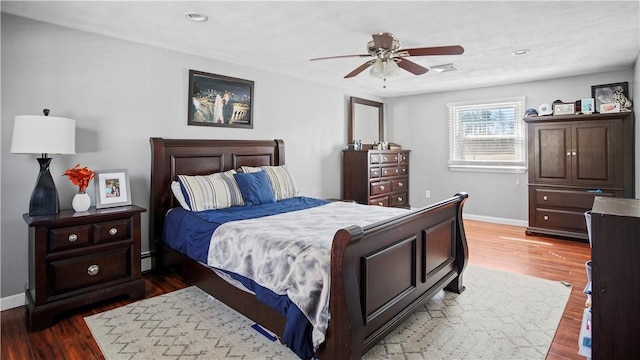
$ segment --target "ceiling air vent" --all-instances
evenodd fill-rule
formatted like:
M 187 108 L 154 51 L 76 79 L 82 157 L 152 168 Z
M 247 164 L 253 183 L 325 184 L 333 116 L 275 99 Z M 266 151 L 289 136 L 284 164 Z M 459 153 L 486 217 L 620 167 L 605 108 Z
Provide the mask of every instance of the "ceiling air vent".
M 457 66 L 452 63 L 449 63 L 447 64 L 438 65 L 430 67 L 430 70 L 438 72 L 448 72 L 461 70 Z

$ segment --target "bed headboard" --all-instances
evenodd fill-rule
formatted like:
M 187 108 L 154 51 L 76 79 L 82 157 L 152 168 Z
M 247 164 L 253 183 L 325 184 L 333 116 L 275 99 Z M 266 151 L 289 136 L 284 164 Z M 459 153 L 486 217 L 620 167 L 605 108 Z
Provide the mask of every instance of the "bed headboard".
M 208 140 L 150 138 L 151 148 L 151 181 L 149 235 L 150 239 L 155 244 L 162 240 L 165 213 L 171 208 L 178 205 L 170 190 L 171 181 L 176 181 L 179 175 L 203 175 L 240 168 L 241 166 L 284 165 L 285 160 L 284 145 L 283 140 Z

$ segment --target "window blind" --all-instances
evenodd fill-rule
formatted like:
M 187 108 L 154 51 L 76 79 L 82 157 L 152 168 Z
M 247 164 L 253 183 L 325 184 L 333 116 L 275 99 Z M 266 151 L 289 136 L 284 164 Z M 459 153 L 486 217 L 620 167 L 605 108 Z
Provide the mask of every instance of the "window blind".
M 453 170 L 504 171 L 524 172 L 526 168 L 525 124 L 523 120 L 525 98 L 523 97 L 494 101 L 467 103 L 453 103 L 447 104 L 449 111 L 449 168 Z

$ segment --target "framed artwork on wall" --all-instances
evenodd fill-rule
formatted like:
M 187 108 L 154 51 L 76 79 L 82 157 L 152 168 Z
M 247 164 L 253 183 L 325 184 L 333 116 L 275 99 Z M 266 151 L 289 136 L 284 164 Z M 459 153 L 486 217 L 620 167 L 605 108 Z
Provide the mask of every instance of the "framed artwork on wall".
M 619 82 L 621 83 L 616 83 L 599 85 L 591 86 L 592 97 L 595 101 L 595 105 L 594 109 L 599 110 L 601 105 L 608 104 L 616 102 L 615 100 L 616 92 L 621 92 L 627 98 L 629 98 L 628 82 Z
M 242 128 L 253 129 L 253 119 L 252 115 L 253 105 L 253 95 L 254 81 L 240 79 L 193 70 L 189 70 L 188 125 L 223 127 Z
M 121 169 L 117 170 L 95 170 L 94 186 L 96 193 L 96 209 L 113 207 L 131 205 L 131 196 L 128 172 L 126 169 Z

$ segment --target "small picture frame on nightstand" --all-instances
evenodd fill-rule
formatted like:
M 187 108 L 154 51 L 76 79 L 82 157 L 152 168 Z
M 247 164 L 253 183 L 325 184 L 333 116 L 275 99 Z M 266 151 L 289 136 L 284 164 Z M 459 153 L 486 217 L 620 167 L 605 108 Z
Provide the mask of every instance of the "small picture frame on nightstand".
M 128 171 L 125 169 L 120 169 L 118 170 L 95 170 L 95 176 L 94 185 L 96 193 L 96 209 L 132 205 Z

